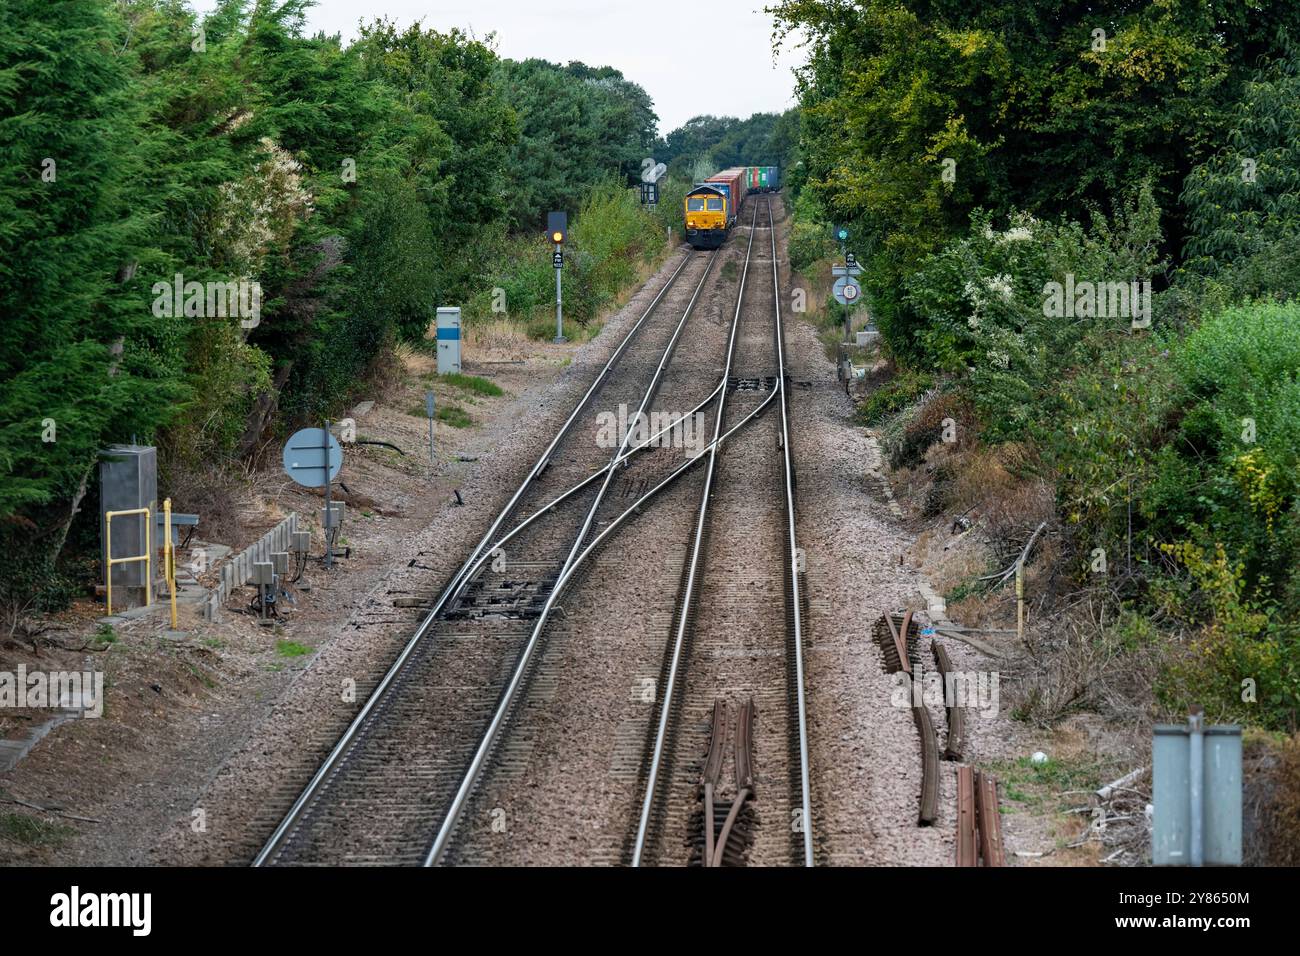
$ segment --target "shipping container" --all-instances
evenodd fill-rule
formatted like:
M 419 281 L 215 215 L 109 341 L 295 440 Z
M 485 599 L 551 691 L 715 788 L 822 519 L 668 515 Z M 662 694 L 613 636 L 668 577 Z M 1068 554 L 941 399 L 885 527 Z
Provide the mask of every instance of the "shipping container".
M 746 190 L 745 179 L 745 168 L 736 167 L 719 172 L 704 181 L 724 190 L 728 198 L 728 224 L 732 225 L 737 221 L 740 211 L 743 207 Z
M 774 192 L 779 189 L 779 168 L 774 166 L 753 166 L 744 168 L 746 188 L 746 193 L 759 193 Z

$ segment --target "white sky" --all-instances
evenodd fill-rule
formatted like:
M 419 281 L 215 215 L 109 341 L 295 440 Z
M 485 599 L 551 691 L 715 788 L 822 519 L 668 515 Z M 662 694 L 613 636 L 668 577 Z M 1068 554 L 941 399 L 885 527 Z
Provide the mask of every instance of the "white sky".
M 801 53 L 787 41 L 774 65 L 771 47 L 772 19 L 762 9 L 769 0 L 661 0 L 657 3 L 589 2 L 582 0 L 482 0 L 475 2 L 434 3 L 421 0 L 319 0 L 308 14 L 308 32 L 342 33 L 346 41 L 355 37 L 358 19 L 385 16 L 403 26 L 422 18 L 425 27 L 444 31 L 456 26 L 470 31 L 480 39 L 495 31 L 499 55 L 512 59 L 541 58 L 562 64 L 575 59 L 593 66 L 612 66 L 643 87 L 653 99 L 661 136 L 699 113 L 745 117 L 757 112 L 779 112 L 794 104 L 792 68 L 801 62 Z M 706 23 L 732 37 L 734 52 L 723 56 L 683 36 L 683 28 L 701 29 Z M 191 0 L 199 13 L 211 10 L 216 0 Z

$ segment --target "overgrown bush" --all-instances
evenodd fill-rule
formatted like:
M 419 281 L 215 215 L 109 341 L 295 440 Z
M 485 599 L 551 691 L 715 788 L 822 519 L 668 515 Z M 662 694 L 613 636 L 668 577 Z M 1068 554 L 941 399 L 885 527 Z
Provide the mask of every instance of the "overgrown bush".
M 788 252 L 791 268 L 797 272 L 804 273 L 817 263 L 835 254 L 836 246 L 830 234 L 830 229 L 825 213 L 808 192 L 803 192 L 794 200 L 792 214 L 793 220 L 788 239 Z
M 1134 279 L 1148 282 L 1158 270 L 1159 214 L 1149 188 L 1144 188 L 1109 221 L 1097 214 L 1089 229 L 1075 222 L 1047 223 L 1023 214 L 1013 215 L 1006 230 L 993 229 L 992 217 L 982 212 L 972 217 L 972 232 L 926 260 L 907 282 L 906 305 L 925 318 L 918 344 L 932 365 L 944 370 L 967 373 L 969 389 L 984 422 L 986 440 L 1019 439 L 1035 429 L 1053 411 L 1051 397 L 1070 370 L 1088 367 L 1147 318 L 1141 310 L 1147 299 L 1132 296 Z M 1083 289 L 1105 290 L 1089 301 Z M 1079 289 L 1073 301 L 1063 301 L 1071 288 Z M 1048 288 L 1053 283 L 1062 288 L 1054 295 Z
M 1212 317 L 1174 347 L 1173 364 L 1177 377 L 1176 424 L 1166 443 L 1152 456 L 1153 476 L 1142 495 L 1142 513 L 1169 543 L 1188 542 L 1203 548 L 1222 546 L 1233 562 L 1241 562 L 1247 592 L 1263 600 L 1288 602 L 1284 609 L 1294 620 L 1300 613 L 1300 602 L 1295 602 L 1292 581 L 1300 555 L 1300 387 L 1300 303 L 1234 307 Z
M 879 424 L 887 417 L 898 412 L 914 401 L 934 385 L 933 375 L 908 369 L 904 369 L 887 382 L 872 391 L 858 410 L 858 419 L 861 424 L 869 426 Z

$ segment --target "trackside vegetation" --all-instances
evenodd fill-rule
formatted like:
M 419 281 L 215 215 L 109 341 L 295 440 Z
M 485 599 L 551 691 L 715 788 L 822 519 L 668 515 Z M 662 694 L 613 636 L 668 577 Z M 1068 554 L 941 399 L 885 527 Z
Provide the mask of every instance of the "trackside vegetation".
M 1010 476 L 1008 498 L 1021 523 L 1001 549 L 1016 551 L 1040 519 L 1015 493 L 1046 482 L 1056 605 L 1095 612 L 1095 644 L 1157 662 L 1151 717 L 1179 716 L 1191 702 L 1206 705 L 1208 717 L 1294 733 L 1300 711 L 1300 166 L 1300 10 L 1285 2 L 1091 4 L 867 2 L 852 5 L 788 0 L 775 6 L 780 29 L 810 37 L 809 58 L 800 75 L 798 171 L 790 245 L 792 267 L 810 275 L 833 255 L 828 224 L 849 224 L 869 303 L 894 374 L 866 398 L 860 418 L 879 429 L 896 467 L 927 467 L 935 485 L 928 503 L 938 513 L 965 471 L 981 466 Z M 943 441 L 944 421 L 955 426 L 956 441 Z
M 541 234 L 548 208 L 570 211 L 566 283 L 572 321 L 588 325 L 666 248 L 681 186 L 665 182 L 661 208 L 646 212 L 634 197 L 643 158 L 654 153 L 657 120 L 646 92 L 611 68 L 503 60 L 488 39 L 371 19 L 352 43 L 305 30 L 306 0 L 219 0 L 205 17 L 180 0 L 16 0 L 6 4 L 0 39 L 0 290 L 5 312 L 0 357 L 0 598 L 9 626 L 24 612 L 62 607 L 94 578 L 97 452 L 110 443 L 157 443 L 166 485 L 179 491 L 177 509 L 207 511 L 182 489 L 195 486 L 213 501 L 228 498 L 221 475 L 297 425 L 343 409 L 398 344 L 421 342 L 439 305 L 462 304 L 470 323 L 486 317 L 537 327 L 554 291 L 549 248 Z

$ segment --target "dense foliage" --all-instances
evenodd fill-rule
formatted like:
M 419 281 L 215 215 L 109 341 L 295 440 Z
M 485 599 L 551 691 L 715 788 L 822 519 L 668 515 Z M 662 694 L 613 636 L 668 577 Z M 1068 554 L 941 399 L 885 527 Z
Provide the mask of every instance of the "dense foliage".
M 1210 5 L 1199 0 L 1063 5 L 1052 0 L 954 3 L 943 0 L 870 0 L 854 5 L 818 0 L 788 0 L 775 7 L 781 27 L 808 35 L 812 54 L 800 77 L 803 158 L 808 185 L 833 220 L 852 223 L 868 291 L 897 355 L 921 356 L 916 337 L 926 320 L 900 300 L 902 285 L 921 260 L 964 231 L 973 209 L 1020 210 L 1042 219 L 1083 218 L 1088 203 L 1107 210 L 1134 185 L 1150 180 L 1169 250 L 1180 251 L 1187 237 L 1186 209 L 1177 203 L 1187 177 L 1204 159 L 1228 147 L 1234 114 L 1262 59 L 1285 55 L 1291 35 L 1300 35 L 1300 9 L 1285 0 L 1246 0 Z M 1268 126 L 1278 121 L 1259 111 L 1256 122 Z M 1279 87 L 1270 101 L 1286 98 Z
M 94 469 L 100 448 L 131 440 L 159 443 L 167 470 L 197 468 L 249 455 L 278 431 L 338 410 L 394 341 L 423 339 L 437 304 L 462 303 L 473 318 L 497 288 L 508 287 L 508 316 L 527 322 L 532 305 L 549 301 L 553 274 L 539 232 L 548 208 L 571 212 L 569 292 L 573 319 L 590 321 L 664 244 L 674 210 L 644 211 L 630 191 L 655 143 L 656 119 L 647 93 L 611 68 L 501 60 L 490 45 L 463 34 L 370 21 L 352 44 L 303 29 L 309 0 L 222 0 L 204 17 L 180 0 L 17 0 L 7 5 L 0 40 L 0 281 L 7 333 L 0 347 L 0 546 L 10 558 L 0 578 L 0 602 L 9 607 L 62 601 L 54 566 L 75 523 L 93 527 Z
M 1300 713 L 1297 624 L 1300 619 L 1300 391 L 1300 154 L 1300 59 L 1290 41 L 1300 26 L 1300 7 L 1270 0 L 1209 5 L 1195 0 L 1091 4 L 866 0 L 858 4 L 789 0 L 776 6 L 779 25 L 810 37 L 810 57 L 799 78 L 802 165 L 790 251 L 793 266 L 809 271 L 829 259 L 827 223 L 848 222 L 863 270 L 869 306 L 901 374 L 866 403 L 863 417 L 909 437 L 908 457 L 914 464 L 939 434 L 899 423 L 930 421 L 935 407 L 972 409 L 979 440 L 1052 484 L 1075 582 L 1090 587 L 1095 554 L 1126 557 L 1105 593 L 1122 603 L 1129 638 L 1168 642 L 1160 699 L 1171 710 L 1202 702 L 1214 716 L 1293 728 Z M 1101 310 L 1104 287 L 1113 305 L 1123 288 L 1150 281 L 1151 309 Z M 1088 284 L 1063 311 L 1061 290 Z
M 747 119 L 702 115 L 694 117 L 659 141 L 655 151 L 656 158 L 677 174 L 698 181 L 721 169 L 742 165 L 792 166 L 795 161 L 798 139 L 798 113 L 793 109 L 783 114 L 757 113 Z
M 605 177 L 638 182 L 642 160 L 653 153 L 656 119 L 647 93 L 611 68 L 593 69 L 577 62 L 563 67 L 539 60 L 519 62 L 503 61 L 499 67 L 504 94 L 522 119 L 522 133 L 509 160 L 513 185 L 508 202 L 514 222 L 526 228 L 542 228 L 537 217 L 549 209 L 576 209 L 592 188 Z

